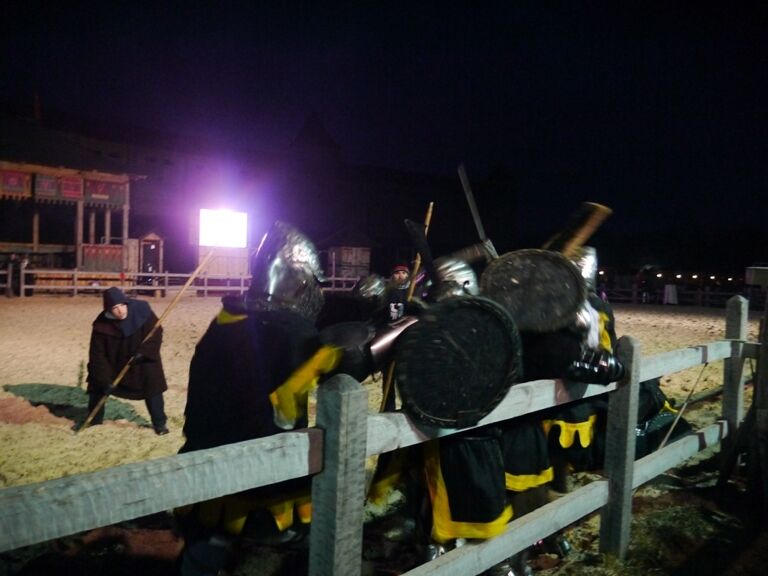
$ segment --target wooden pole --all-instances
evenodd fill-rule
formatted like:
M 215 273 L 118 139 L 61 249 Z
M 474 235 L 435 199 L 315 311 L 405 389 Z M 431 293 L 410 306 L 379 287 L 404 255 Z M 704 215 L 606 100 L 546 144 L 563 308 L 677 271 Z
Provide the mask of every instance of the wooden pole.
M 168 306 L 150 331 L 142 341 L 142 344 L 149 340 L 161 325 L 165 319 L 178 302 L 183 294 L 206 265 L 213 255 L 213 250 L 206 255 L 181 289 Z M 105 404 L 109 396 L 119 384 L 132 365 L 136 357 L 136 353 L 129 359 L 100 400 L 87 417 L 80 428 L 74 432 L 77 433 L 88 427 L 95 416 Z
M 380 405 L 379 412 L 384 412 L 387 400 L 390 393 L 394 376 L 394 372 L 395 364 L 393 359 L 389 364 L 386 372 L 382 396 L 382 400 Z M 410 282 L 407 297 L 407 301 L 411 301 L 415 290 L 416 280 L 416 276 L 420 268 L 421 262 L 421 254 L 417 253 L 410 278 Z M 424 222 L 425 228 L 424 233 L 425 237 L 427 236 L 432 217 L 434 202 L 430 202 L 427 209 Z
M 363 533 L 363 503 L 365 499 L 365 467 L 368 417 L 367 412 L 368 394 L 357 381 L 345 374 L 338 374 L 318 388 L 317 417 L 317 426 L 323 430 L 323 458 L 322 471 L 312 479 L 312 527 L 310 531 L 309 562 L 309 576 L 358 576 L 362 569 Z
M 632 501 L 632 488 L 636 443 L 635 433 L 637 422 L 640 376 L 640 343 L 630 336 L 623 336 L 619 341 L 617 348 L 618 356 L 626 368 L 625 376 L 620 382 L 616 391 L 610 394 L 606 433 L 606 443 L 604 471 L 608 477 L 609 491 L 608 504 L 601 510 L 600 533 L 600 551 L 621 559 L 625 557 L 629 545 Z

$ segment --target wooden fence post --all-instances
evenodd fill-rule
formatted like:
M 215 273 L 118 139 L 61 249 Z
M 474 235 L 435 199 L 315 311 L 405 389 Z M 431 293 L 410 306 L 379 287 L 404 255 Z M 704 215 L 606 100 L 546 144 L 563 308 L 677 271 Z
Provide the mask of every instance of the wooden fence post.
M 610 394 L 606 433 L 606 445 L 604 471 L 608 477 L 609 493 L 608 504 L 601 510 L 600 537 L 600 551 L 623 559 L 629 546 L 636 435 L 637 417 L 639 394 L 640 356 L 640 344 L 636 339 L 624 335 L 618 342 L 617 352 L 626 369 L 626 373 L 616 390 Z
M 726 339 L 737 340 L 732 343 L 733 357 L 724 360 L 722 411 L 722 417 L 728 422 L 729 430 L 734 431 L 723 440 L 723 453 L 727 452 L 735 443 L 737 436 L 735 432 L 744 418 L 744 388 L 741 383 L 744 362 L 743 353 L 743 343 L 738 341 L 747 340 L 748 308 L 749 303 L 743 296 L 734 296 L 728 300 L 726 308 L 726 324 L 725 335 Z
M 309 576 L 359 576 L 362 568 L 363 507 L 365 496 L 365 468 L 367 433 L 368 394 L 357 381 L 345 374 L 339 374 L 320 386 L 318 391 L 317 414 L 317 427 L 324 430 L 323 453 L 323 471 L 314 477 L 312 483 L 312 499 L 313 517 L 310 532 Z
M 750 488 L 756 491 L 753 499 L 761 498 L 762 509 L 760 510 L 764 523 L 768 512 L 768 300 L 766 300 L 764 313 L 760 325 L 759 342 L 760 346 L 755 381 L 753 404 L 756 419 L 754 437 L 751 438 L 749 455 L 750 461 Z

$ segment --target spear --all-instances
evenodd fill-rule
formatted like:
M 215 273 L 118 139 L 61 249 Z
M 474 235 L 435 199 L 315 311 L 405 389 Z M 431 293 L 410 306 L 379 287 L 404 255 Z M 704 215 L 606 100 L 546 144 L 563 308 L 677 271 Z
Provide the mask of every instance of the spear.
M 183 294 L 207 264 L 213 255 L 213 251 L 210 251 L 203 259 L 184 285 L 167 307 L 150 331 L 141 342 L 140 346 L 149 340 L 155 333 L 178 302 Z M 95 416 L 102 408 L 105 404 L 108 398 L 119 384 L 127 373 L 137 358 L 138 352 L 131 356 L 111 384 L 94 408 L 90 412 L 80 428 L 75 431 L 76 434 L 89 426 Z
M 387 400 L 391 390 L 394 374 L 395 363 L 393 359 L 389 364 L 387 372 L 385 376 L 384 387 L 379 412 L 383 412 L 385 408 Z M 416 281 L 416 276 L 419 271 L 421 263 L 421 253 L 417 252 L 410 278 L 411 280 L 407 295 L 407 301 L 411 301 L 414 293 Z M 424 222 L 424 236 L 426 237 L 431 221 L 434 202 L 430 202 L 427 209 Z

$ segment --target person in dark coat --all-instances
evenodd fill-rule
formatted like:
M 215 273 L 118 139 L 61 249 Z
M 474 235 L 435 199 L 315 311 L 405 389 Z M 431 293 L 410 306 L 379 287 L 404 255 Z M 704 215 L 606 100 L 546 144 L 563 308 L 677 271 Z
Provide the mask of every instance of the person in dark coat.
M 103 293 L 103 310 L 93 323 L 89 352 L 88 375 L 89 412 L 93 410 L 107 392 L 118 397 L 134 400 L 144 399 L 155 431 L 159 435 L 168 434 L 167 419 L 164 410 L 163 393 L 167 388 L 160 352 L 162 341 L 162 328 L 158 327 L 149 339 L 144 341 L 158 320 L 147 302 L 128 298 L 118 287 L 111 287 Z M 110 390 L 115 379 L 132 357 L 134 362 L 115 388 Z M 93 418 L 92 425 L 102 424 L 104 416 L 104 406 Z

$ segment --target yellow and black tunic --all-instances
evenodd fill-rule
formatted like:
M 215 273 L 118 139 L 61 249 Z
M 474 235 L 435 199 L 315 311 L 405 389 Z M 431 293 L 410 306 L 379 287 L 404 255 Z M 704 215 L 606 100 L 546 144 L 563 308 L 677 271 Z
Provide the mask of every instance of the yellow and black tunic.
M 295 313 L 286 310 L 264 311 L 244 311 L 225 301 L 223 309 L 197 345 L 191 364 L 184 427 L 186 442 L 179 452 L 188 452 L 268 436 L 289 428 L 306 426 L 306 405 L 308 393 L 321 374 L 332 369 L 339 357 L 335 350 L 320 346 L 316 330 L 310 321 Z M 310 522 L 309 479 L 303 478 L 280 483 L 197 505 L 197 520 L 209 528 L 221 528 L 235 535 L 241 531 L 250 510 L 267 508 L 272 515 L 278 528 L 282 531 L 292 525 L 296 511 L 302 524 Z

